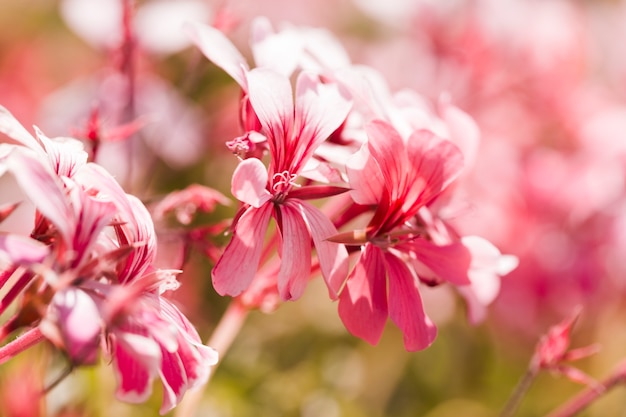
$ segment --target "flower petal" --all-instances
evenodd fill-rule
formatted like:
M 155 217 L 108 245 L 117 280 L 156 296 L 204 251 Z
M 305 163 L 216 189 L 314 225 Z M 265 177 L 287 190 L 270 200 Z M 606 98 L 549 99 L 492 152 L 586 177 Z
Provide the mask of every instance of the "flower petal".
M 113 364 L 118 384 L 116 396 L 119 400 L 134 403 L 145 402 L 152 393 L 152 379 L 158 375 L 161 358 L 161 352 L 158 345 L 151 339 L 142 335 L 117 331 L 113 336 Z
M 54 224 L 70 247 L 76 226 L 76 219 L 58 177 L 46 166 L 42 164 L 39 160 L 29 156 L 22 152 L 12 152 L 6 161 L 7 167 L 13 174 L 24 192 L 44 217 Z
M 408 159 L 410 166 L 407 178 L 407 184 L 410 188 L 403 206 L 405 211 L 415 213 L 418 208 L 428 204 L 459 175 L 463 168 L 463 156 L 458 147 L 449 141 L 438 137 L 428 130 L 417 130 L 408 139 L 406 149 Z
M 261 161 L 255 158 L 249 158 L 239 163 L 233 174 L 231 185 L 231 192 L 237 199 L 254 207 L 258 208 L 269 200 L 272 195 L 266 188 L 268 180 L 267 170 Z
M 287 202 L 279 207 L 281 213 L 279 226 L 282 238 L 281 265 L 277 280 L 277 284 L 280 296 L 284 300 L 297 300 L 303 293 L 311 272 L 311 237 L 305 221 L 303 219 L 298 206 L 295 202 Z
M 348 261 L 348 254 L 344 245 L 329 241 L 328 238 L 336 235 L 337 231 L 335 227 L 329 219 L 318 208 L 304 201 L 298 201 L 300 208 L 302 217 L 306 223 L 310 234 L 313 240 L 320 266 L 320 269 L 329 290 L 329 294 L 332 299 L 336 299 L 339 292 L 347 277 L 349 268 Z
M 292 88 L 288 78 L 269 69 L 257 68 L 247 73 L 248 91 L 250 102 L 262 125 L 266 132 L 270 151 L 276 160 L 271 161 L 276 166 L 282 167 L 285 162 L 285 143 L 292 130 L 294 118 L 294 109 Z
M 351 189 L 350 193 L 352 197 L 357 204 L 366 205 L 375 204 L 379 202 L 383 193 L 385 186 L 383 175 L 377 163 L 370 154 L 368 149 L 368 145 L 364 144 L 358 151 L 349 158 L 346 164 L 346 171 Z
M 345 286 L 339 296 L 338 312 L 341 319 L 348 330 L 354 335 L 361 338 L 374 345 L 379 341 L 388 316 L 386 286 L 386 274 L 382 250 L 368 243 L 362 251 L 361 255 L 347 281 Z
M 304 163 L 319 145 L 329 137 L 345 120 L 351 107 L 351 102 L 340 90 L 336 84 L 322 83 L 318 77 L 310 73 L 301 72 L 296 80 L 295 121 L 294 131 L 299 133 L 294 150 L 294 158 L 300 165 L 298 170 L 304 167 Z
M 455 285 L 468 285 L 471 283 L 468 276 L 471 260 L 471 256 L 470 252 L 465 245 L 458 241 L 445 245 L 437 245 L 423 238 L 417 238 L 406 244 L 402 245 L 402 249 L 409 251 L 417 258 L 417 261 L 423 264 L 428 268 L 439 278 L 449 282 Z
M 6 108 L 0 105 L 0 132 L 17 141 L 23 145 L 31 149 L 41 153 L 41 146 L 37 141 Z
M 297 67 L 303 51 L 303 45 L 302 41 L 295 31 L 287 29 L 277 33 L 274 32 L 270 22 L 266 17 L 261 16 L 256 18 L 252 21 L 251 28 L 251 45 L 255 63 L 257 67 L 261 67 L 270 68 L 286 77 L 290 77 Z
M 431 345 L 437 335 L 437 329 L 425 313 L 417 285 L 417 280 L 402 260 L 390 253 L 386 253 L 384 258 L 389 276 L 389 317 L 402 330 L 405 347 L 408 351 L 416 351 L 424 349 Z
M 226 36 L 222 32 L 215 28 L 207 25 L 195 22 L 187 22 L 183 28 L 187 34 L 195 44 L 209 60 L 222 69 L 234 79 L 241 87 L 245 92 L 247 83 L 245 74 L 249 67 L 245 59 L 238 50 Z
M 222 295 L 237 296 L 247 288 L 254 277 L 259 265 L 265 235 L 273 208 L 273 204 L 266 204 L 258 208 L 251 207 L 243 213 L 237 224 L 232 238 L 221 257 L 216 264 L 212 271 L 212 279 L 215 290 Z

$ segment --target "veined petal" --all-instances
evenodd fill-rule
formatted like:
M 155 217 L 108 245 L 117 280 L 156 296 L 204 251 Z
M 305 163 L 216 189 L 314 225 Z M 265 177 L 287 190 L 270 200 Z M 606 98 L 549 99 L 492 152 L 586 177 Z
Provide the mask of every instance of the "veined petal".
M 23 153 L 24 152 L 12 152 L 6 161 L 7 167 L 13 174 L 24 192 L 43 216 L 56 226 L 68 245 L 71 245 L 76 225 L 76 220 L 62 185 L 55 174 L 38 160 Z
M 303 164 L 319 145 L 331 135 L 345 120 L 351 107 L 352 103 L 339 89 L 338 84 L 326 84 L 321 82 L 318 77 L 310 73 L 301 72 L 296 80 L 295 123 L 294 132 L 300 132 L 294 144 L 294 159 L 298 161 L 298 170 L 304 166 Z
M 368 148 L 369 152 L 376 161 L 381 171 L 386 188 L 390 190 L 389 194 L 392 201 L 398 198 L 407 185 L 404 179 L 407 166 L 405 147 L 404 141 L 396 130 L 388 123 L 382 120 L 375 120 L 366 125 L 366 130 L 368 138 Z
M 231 185 L 231 192 L 237 199 L 254 207 L 258 208 L 268 201 L 272 196 L 270 192 L 266 189 L 268 178 L 267 170 L 261 161 L 255 158 L 249 158 L 239 163 L 233 174 Z
M 87 194 L 79 187 L 74 186 L 69 191 L 73 207 L 76 211 L 76 215 L 78 219 L 77 225 L 72 245 L 75 255 L 73 262 L 73 266 L 78 266 L 93 245 L 98 239 L 104 227 L 108 226 L 117 213 L 116 206 L 111 202 L 99 200 Z
M 238 221 L 232 238 L 221 257 L 216 264 L 212 271 L 212 279 L 215 290 L 222 295 L 237 296 L 247 288 L 254 277 L 259 265 L 265 235 L 273 208 L 273 204 L 265 204 L 259 208 L 250 207 L 243 214 Z
M 0 132 L 15 140 L 25 146 L 41 154 L 42 152 L 42 148 L 35 138 L 29 133 L 5 107 L 0 106 Z
M 245 74 L 249 67 L 245 59 L 238 50 L 226 36 L 222 32 L 215 28 L 207 25 L 195 22 L 187 22 L 183 28 L 184 30 L 194 43 L 209 60 L 222 69 L 234 79 L 241 87 L 245 92 L 247 83 Z
M 39 128 L 35 127 L 35 133 L 45 149 L 47 157 L 53 170 L 60 176 L 72 177 L 79 169 L 87 163 L 88 155 L 80 141 L 72 138 L 59 138 L 51 139 L 46 136 Z
M 415 256 L 418 261 L 427 267 L 440 278 L 455 285 L 468 285 L 471 283 L 468 276 L 471 260 L 471 255 L 469 250 L 460 242 L 456 242 L 446 245 L 436 245 L 426 239 L 418 238 L 402 246 L 402 249 L 409 251 Z
M 282 238 L 281 265 L 277 280 L 277 284 L 280 296 L 284 300 L 296 300 L 303 294 L 311 272 L 311 247 L 310 243 L 311 237 L 308 229 L 297 204 L 289 201 L 280 206 L 281 216 L 281 224 L 279 225 Z
M 158 375 L 161 358 L 159 346 L 151 339 L 143 335 L 123 332 L 116 332 L 113 336 L 113 364 L 118 384 L 116 396 L 119 400 L 134 403 L 146 402 L 152 391 L 152 380 Z
M 417 285 L 417 280 L 402 260 L 390 253 L 386 253 L 384 258 L 389 276 L 389 317 L 402 330 L 405 347 L 408 351 L 416 351 L 424 349 L 431 345 L 437 335 L 437 329 L 425 313 Z
M 285 144 L 292 130 L 294 119 L 294 105 L 291 85 L 288 78 L 277 73 L 270 69 L 256 68 L 247 73 L 247 77 L 249 92 L 249 99 L 252 106 L 267 134 L 268 144 L 273 157 L 275 166 L 282 167 L 285 162 Z
M 339 292 L 347 277 L 349 268 L 348 261 L 348 254 L 344 245 L 329 241 L 328 238 L 336 235 L 337 231 L 335 227 L 329 219 L 316 207 L 304 201 L 298 201 L 302 218 L 306 223 L 315 247 L 320 266 L 320 269 L 329 290 L 329 294 L 332 299 L 336 299 Z
M 406 149 L 409 164 L 407 180 L 407 185 L 410 186 L 403 207 L 406 212 L 411 212 L 411 217 L 421 207 L 428 204 L 459 175 L 463 168 L 463 156 L 458 147 L 449 141 L 438 137 L 428 130 L 417 130 L 408 138 Z
M 348 330 L 354 335 L 361 338 L 374 345 L 379 341 L 388 316 L 385 266 L 382 251 L 378 248 L 370 244 L 366 244 L 339 297 L 338 310 L 341 319 Z
M 162 348 L 161 351 L 162 355 L 162 359 L 160 371 L 160 377 L 163 384 L 163 400 L 160 410 L 160 414 L 162 415 L 174 408 L 182 399 L 188 387 L 187 378 L 182 361 L 177 352 L 173 353 L 167 351 Z
M 357 204 L 366 205 L 375 204 L 380 201 L 385 187 L 385 182 L 381 171 L 377 163 L 371 156 L 368 149 L 368 145 L 364 144 L 354 155 L 349 158 L 346 164 L 346 171 L 351 189 L 350 193 L 352 197 Z

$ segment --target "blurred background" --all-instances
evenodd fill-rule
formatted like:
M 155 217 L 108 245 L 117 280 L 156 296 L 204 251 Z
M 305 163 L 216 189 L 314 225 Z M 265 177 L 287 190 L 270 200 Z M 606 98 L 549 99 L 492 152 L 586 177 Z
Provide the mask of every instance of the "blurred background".
M 481 142 L 474 167 L 457 184 L 469 207 L 454 223 L 463 233 L 485 236 L 503 252 L 519 257 L 519 267 L 502 279 L 502 289 L 483 324 L 469 325 L 462 299 L 448 288 L 425 289 L 426 310 L 439 327 L 437 342 L 424 352 L 406 353 L 398 329 L 388 325 L 379 346 L 370 346 L 346 332 L 321 280 L 313 280 L 301 301 L 281 305 L 271 314 L 253 310 L 205 392 L 197 416 L 273 417 L 496 416 L 526 369 L 540 335 L 582 305 L 582 313 L 573 332 L 572 347 L 601 343 L 601 352 L 575 365 L 599 380 L 626 356 L 626 260 L 626 0 L 317 0 L 241 0 L 136 0 L 133 21 L 137 44 L 131 52 L 122 50 L 121 0 L 0 0 L 0 102 L 26 126 L 38 125 L 48 136 L 85 136 L 98 108 L 104 142 L 96 160 L 113 172 L 126 189 L 150 203 L 172 191 L 200 182 L 230 196 L 230 178 L 237 161 L 224 144 L 241 133 L 238 123 L 239 86 L 209 61 L 179 32 L 182 21 L 195 20 L 219 26 L 252 63 L 248 41 L 250 22 L 257 15 L 267 16 L 275 27 L 285 24 L 325 28 L 340 40 L 354 63 L 372 66 L 384 75 L 392 91 L 412 88 L 434 105 L 444 93 L 475 119 L 481 131 Z M 0 368 L 0 416 L 155 416 L 161 400 L 157 387 L 149 403 L 131 406 L 115 401 L 113 373 L 106 365 L 74 371 L 45 397 L 45 408 L 23 398 L 35 398 L 42 380 L 50 381 L 63 372 L 64 362 L 37 347 Z M 220 238 L 204 239 L 185 255 L 175 234 L 165 224 L 159 225 L 164 266 L 188 257 L 175 299 L 206 340 L 230 302 L 214 293 L 210 280 L 211 257 Z M 562 377 L 541 374 L 521 404 L 518 416 L 543 415 L 583 388 Z M 116 141 L 116 126 L 134 121 L 125 119 L 120 74 L 133 72 L 136 114 L 148 116 L 134 141 Z M 580 415 L 587 416 L 626 416 L 624 388 L 618 387 Z M 234 215 L 235 204 L 196 218 L 192 226 L 215 224 Z

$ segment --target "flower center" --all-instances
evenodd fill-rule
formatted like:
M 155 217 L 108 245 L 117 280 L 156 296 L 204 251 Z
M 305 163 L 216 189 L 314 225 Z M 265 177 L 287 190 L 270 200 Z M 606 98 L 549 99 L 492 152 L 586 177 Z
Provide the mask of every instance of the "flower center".
M 283 201 L 285 197 L 291 188 L 299 186 L 295 182 L 297 175 L 293 174 L 286 170 L 279 173 L 274 174 L 272 178 L 272 189 L 275 194 L 274 200 L 278 202 Z

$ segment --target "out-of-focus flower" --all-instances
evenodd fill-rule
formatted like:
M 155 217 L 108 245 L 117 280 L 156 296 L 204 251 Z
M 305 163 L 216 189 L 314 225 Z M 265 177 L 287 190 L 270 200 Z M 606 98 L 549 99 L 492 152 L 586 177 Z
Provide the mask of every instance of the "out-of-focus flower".
M 598 352 L 599 348 L 597 344 L 570 350 L 570 334 L 573 327 L 580 314 L 581 310 L 580 307 L 577 311 L 557 325 L 551 327 L 545 335 L 540 340 L 535 349 L 535 353 L 531 362 L 531 371 L 535 373 L 541 370 L 547 370 L 558 375 L 562 375 L 575 382 L 585 384 L 602 389 L 599 383 L 582 371 L 567 364 L 566 362 L 575 361 L 589 356 Z
M 4 109 L 0 110 L 0 130 L 22 145 L 3 145 L 0 160 L 0 170 L 10 172 L 36 208 L 36 222 L 30 238 L 5 235 L 2 239 L 1 253 L 10 270 L 14 271 L 16 265 L 26 268 L 18 280 L 19 286 L 35 288 L 20 308 L 35 311 L 32 323 L 26 323 L 18 310 L 15 322 L 22 326 L 38 325 L 43 335 L 66 353 L 73 364 L 94 364 L 102 348 L 111 357 L 118 375 L 118 398 L 128 401 L 144 401 L 150 393 L 153 379 L 160 378 L 164 387 L 163 414 L 174 407 L 188 389 L 204 383 L 208 377 L 209 367 L 216 363 L 217 355 L 211 348 L 204 346 L 192 325 L 163 294 L 178 287 L 175 271 L 159 270 L 154 267 L 156 252 L 156 237 L 150 213 L 136 197 L 126 194 L 111 175 L 95 163 L 86 163 L 86 155 L 77 141 L 50 139 L 38 131 L 36 140 Z M 16 254 L 15 246 L 28 250 Z

